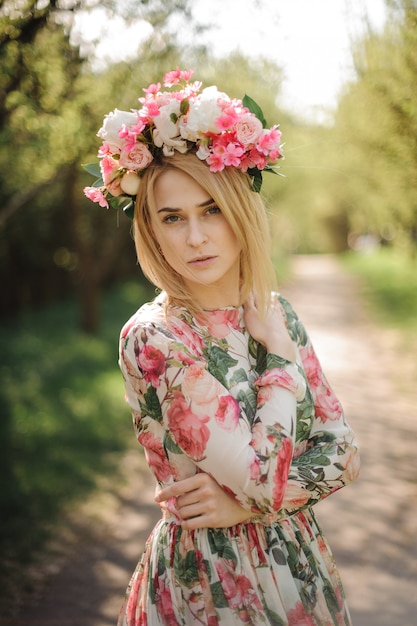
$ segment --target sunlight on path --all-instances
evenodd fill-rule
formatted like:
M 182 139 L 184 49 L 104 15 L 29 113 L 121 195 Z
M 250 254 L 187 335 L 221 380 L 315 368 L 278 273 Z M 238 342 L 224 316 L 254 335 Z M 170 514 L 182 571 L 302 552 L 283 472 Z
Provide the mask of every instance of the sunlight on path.
M 338 563 L 348 598 L 354 626 L 415 626 L 417 619 L 417 467 L 415 452 L 417 437 L 417 394 L 412 378 L 404 379 L 404 372 L 410 373 L 412 369 L 403 365 L 404 359 L 413 355 L 398 356 L 396 345 L 390 333 L 380 331 L 371 324 L 358 300 L 356 281 L 344 272 L 332 257 L 298 257 L 294 259 L 294 278 L 281 291 L 292 303 L 307 328 L 328 378 L 343 405 L 348 418 L 354 428 L 361 448 L 362 470 L 358 481 L 319 505 L 316 510 Z
M 405 368 L 407 355 L 398 356 L 398 348 L 390 333 L 381 331 L 371 324 L 359 300 L 357 282 L 342 270 L 333 257 L 315 256 L 294 258 L 294 277 L 282 287 L 282 294 L 290 300 L 309 332 L 328 379 L 339 397 L 354 428 L 361 447 L 362 471 L 358 481 L 317 506 L 316 511 L 334 552 L 343 579 L 351 610 L 354 626 L 415 626 L 417 622 L 417 468 L 415 451 L 417 439 L 416 392 L 411 373 L 416 364 Z M 132 447 L 125 456 L 122 465 L 122 479 L 113 479 L 102 484 L 98 493 L 72 515 L 71 524 L 63 538 L 68 544 L 66 561 L 62 564 L 52 558 L 49 566 L 54 574 L 34 605 L 26 609 L 26 615 L 12 622 L 13 626 L 115 626 L 124 591 L 143 548 L 146 537 L 159 516 L 154 501 L 150 473 L 134 439 L 132 429 Z

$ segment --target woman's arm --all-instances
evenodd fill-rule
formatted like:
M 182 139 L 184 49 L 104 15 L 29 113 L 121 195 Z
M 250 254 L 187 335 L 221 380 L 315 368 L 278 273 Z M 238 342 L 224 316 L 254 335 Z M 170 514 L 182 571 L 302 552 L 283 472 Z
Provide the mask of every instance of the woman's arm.
M 182 527 L 187 530 L 193 530 L 199 528 L 224 528 L 233 526 L 253 518 L 257 515 L 245 509 L 238 504 L 235 499 L 226 493 L 211 476 L 205 473 L 198 473 L 191 477 L 175 482 L 157 493 L 155 501 L 160 504 L 176 497 L 176 512 L 181 521 Z
M 298 434 L 297 439 L 302 440 L 300 444 L 295 446 L 283 503 L 279 516 L 287 515 L 312 505 L 356 479 L 359 473 L 360 460 L 358 447 L 352 430 L 344 415 L 342 407 L 325 376 L 306 330 L 291 306 L 285 299 L 280 298 L 286 313 L 291 335 L 297 343 L 303 367 L 308 384 L 308 395 L 299 405 Z M 308 439 L 304 440 L 301 432 L 305 425 L 303 413 L 309 395 L 315 412 Z
M 296 395 L 302 396 L 305 389 L 305 382 L 296 365 L 280 357 L 274 357 L 274 367 L 263 372 L 256 382 L 261 393 L 253 393 L 254 415 L 244 418 L 245 409 L 219 380 L 209 372 L 197 337 L 189 337 L 182 343 L 183 336 L 174 338 L 153 324 L 132 325 L 122 334 L 120 364 L 125 379 L 127 400 L 135 414 L 142 439 L 149 432 L 149 440 L 158 431 L 164 434 L 163 446 L 169 457 L 183 454 L 193 461 L 202 471 L 212 476 L 219 485 L 247 510 L 257 514 L 272 513 L 280 508 L 291 461 L 296 417 Z M 183 331 L 192 334 L 192 329 L 184 327 Z M 225 351 L 224 356 L 228 360 L 231 356 Z

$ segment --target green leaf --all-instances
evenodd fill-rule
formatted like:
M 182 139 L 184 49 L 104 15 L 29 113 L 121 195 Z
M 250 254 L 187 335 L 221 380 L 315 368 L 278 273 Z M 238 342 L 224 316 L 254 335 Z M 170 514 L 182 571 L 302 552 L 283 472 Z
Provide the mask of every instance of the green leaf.
M 86 170 L 89 173 L 97 178 L 101 178 L 101 173 L 100 166 L 99 162 L 94 162 L 92 163 L 82 164 L 82 168 Z
M 210 587 L 214 605 L 217 608 L 228 608 L 228 602 L 223 592 L 221 583 L 218 581 L 211 584 Z
M 183 454 L 183 452 L 181 449 L 172 438 L 171 434 L 167 431 L 164 436 L 163 445 L 164 449 L 167 453 L 167 451 L 177 454 Z
M 227 373 L 230 368 L 237 364 L 237 360 L 233 358 L 224 350 L 217 346 L 213 346 L 207 350 L 208 367 L 208 371 L 228 389 L 228 384 L 226 378 Z
M 230 383 L 234 383 L 245 382 L 248 380 L 247 371 L 243 368 L 239 368 L 241 369 L 236 370 L 231 379 L 230 378 Z
M 123 212 L 132 220 L 133 220 L 134 214 L 134 203 L 135 202 L 131 201 L 123 208 Z
M 282 177 L 287 177 L 282 173 L 283 172 L 277 171 L 281 169 L 280 166 L 274 166 L 266 165 L 264 169 L 262 170 L 265 172 L 271 173 Z
M 276 612 L 266 607 L 265 612 L 267 617 L 268 617 L 270 624 L 272 624 L 275 626 L 286 626 L 287 622 L 282 619 Z
M 196 554 L 194 550 L 188 550 L 184 557 L 182 552 L 178 547 L 179 543 L 178 543 L 174 555 L 174 567 L 179 581 L 188 588 L 191 588 L 199 578 L 198 567 L 197 565 Z M 179 542 L 180 534 L 178 537 L 178 542 Z
M 252 187 L 255 192 L 259 193 L 261 189 L 263 180 L 262 176 L 262 172 L 257 168 L 249 168 L 247 171 L 249 175 L 253 178 L 252 183 Z
M 252 421 L 255 416 L 256 412 L 257 404 L 257 394 L 252 390 L 248 388 L 245 392 L 241 389 L 238 394 L 237 397 L 238 402 L 242 403 L 244 406 L 246 416 L 250 422 Z
M 264 116 L 263 112 L 260 106 L 249 96 L 245 94 L 242 100 L 242 104 L 260 120 L 263 126 L 263 128 L 267 128 L 267 123 Z
M 188 111 L 190 106 L 188 98 L 185 98 L 181 101 L 180 106 L 180 111 L 181 115 L 185 115 Z
M 133 219 L 134 207 L 134 203 L 132 197 L 124 195 L 115 197 L 115 196 L 108 195 L 107 198 L 109 204 L 113 209 L 118 210 L 123 210 L 127 216 Z
M 162 413 L 160 404 L 155 388 L 152 386 L 150 386 L 144 395 L 145 403 L 145 408 L 146 412 L 151 418 L 156 420 L 160 422 L 162 421 Z

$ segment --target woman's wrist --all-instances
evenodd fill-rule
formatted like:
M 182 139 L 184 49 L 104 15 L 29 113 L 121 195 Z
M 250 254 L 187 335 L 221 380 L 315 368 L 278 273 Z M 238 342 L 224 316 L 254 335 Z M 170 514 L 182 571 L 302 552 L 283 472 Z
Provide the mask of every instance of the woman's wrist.
M 292 362 L 296 362 L 296 351 L 295 347 L 293 343 L 289 338 L 284 338 L 272 337 L 266 342 L 265 347 L 268 353 L 276 355 L 288 361 Z

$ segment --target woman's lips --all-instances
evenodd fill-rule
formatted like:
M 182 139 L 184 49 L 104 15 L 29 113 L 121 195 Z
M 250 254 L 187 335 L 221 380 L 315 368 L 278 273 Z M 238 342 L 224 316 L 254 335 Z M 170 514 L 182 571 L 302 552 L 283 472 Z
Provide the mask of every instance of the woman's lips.
M 204 268 L 210 265 L 215 261 L 217 257 L 213 256 L 204 256 L 200 257 L 196 257 L 187 263 L 193 267 L 200 268 Z

